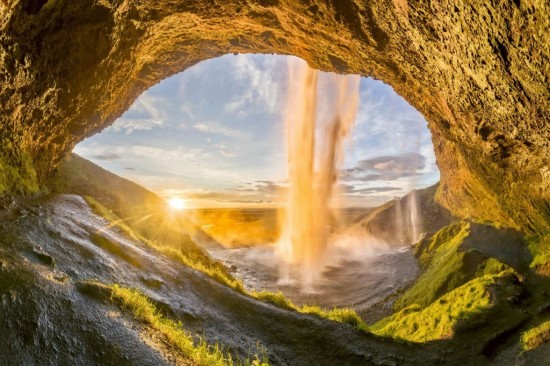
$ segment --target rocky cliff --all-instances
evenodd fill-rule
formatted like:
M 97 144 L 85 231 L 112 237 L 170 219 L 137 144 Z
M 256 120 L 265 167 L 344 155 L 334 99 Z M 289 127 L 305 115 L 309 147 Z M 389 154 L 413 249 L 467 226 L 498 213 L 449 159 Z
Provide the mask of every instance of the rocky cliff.
M 175 1 L 103 0 L 1 0 L 0 8 L 0 193 L 23 193 L 36 191 L 62 158 L 76 143 L 108 126 L 129 107 L 138 95 L 152 85 L 203 60 L 232 52 L 294 54 L 319 69 L 374 77 L 387 83 L 425 116 L 432 132 L 441 178 L 438 200 L 456 216 L 496 223 L 530 232 L 544 232 L 550 228 L 550 43 L 550 7 L 546 1 L 526 0 L 474 2 L 399 0 L 324 0 Z
M 413 244 L 424 237 L 430 237 L 435 233 L 444 227 L 449 225 L 453 222 L 453 218 L 449 211 L 435 201 L 435 194 L 440 184 L 438 183 L 424 189 L 412 191 L 400 199 L 391 200 L 378 207 L 374 208 L 365 215 L 357 220 L 357 223 L 367 232 L 377 238 L 391 245 L 401 246 L 407 244 Z

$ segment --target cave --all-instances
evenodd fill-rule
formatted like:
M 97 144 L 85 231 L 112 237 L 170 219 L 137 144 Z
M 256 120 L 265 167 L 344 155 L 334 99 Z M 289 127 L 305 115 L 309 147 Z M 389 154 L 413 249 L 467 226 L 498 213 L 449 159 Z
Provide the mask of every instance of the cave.
M 457 215 L 538 233 L 548 229 L 548 157 L 549 131 L 545 122 L 549 118 L 547 54 L 540 46 L 545 43 L 545 6 L 527 2 L 499 4 L 460 5 L 398 1 L 380 1 L 366 6 L 350 1 L 331 1 L 308 4 L 282 1 L 239 3 L 194 2 L 116 3 L 87 1 L 79 4 L 51 1 L 31 6 L 35 1 L 2 3 L 2 88 L 0 96 L 4 111 L 2 118 L 3 164 L 5 172 L 1 186 L 4 192 L 33 191 L 49 175 L 64 154 L 85 137 L 100 131 L 121 115 L 144 90 L 165 78 L 203 60 L 231 52 L 292 54 L 301 57 L 316 69 L 374 77 L 387 83 L 427 118 L 443 179 L 437 198 Z
M 132 1 L 89 0 L 74 2 L 63 0 L 7 0 L 0 2 L 0 107 L 0 196 L 7 219 L 17 214 L 24 218 L 27 211 L 14 209 L 13 201 L 39 199 L 66 157 L 80 141 L 109 127 L 149 87 L 204 60 L 232 53 L 252 53 L 292 55 L 302 58 L 314 69 L 343 74 L 355 74 L 384 81 L 425 117 L 431 132 L 441 181 L 435 193 L 436 202 L 457 218 L 471 222 L 471 232 L 476 231 L 488 241 L 507 242 L 493 230 L 505 230 L 507 236 L 522 235 L 538 257 L 528 270 L 537 285 L 512 296 L 516 305 L 548 284 L 548 242 L 550 227 L 550 62 L 548 17 L 550 10 L 546 3 L 532 0 L 501 2 L 454 3 L 445 1 L 377 0 L 366 3 L 353 0 L 299 1 L 284 0 L 216 1 Z M 504 345 L 514 340 L 514 327 L 487 341 L 480 358 L 469 359 L 475 363 L 490 362 Z M 14 256 L 0 262 L 11 275 L 4 275 L 5 301 L 15 301 L 16 296 L 9 286 L 30 270 L 25 263 L 17 273 Z M 384 362 L 383 352 L 367 354 L 363 350 L 382 340 L 367 338 L 364 349 L 354 353 L 340 344 L 356 365 Z M 410 351 L 391 344 L 385 344 L 393 362 L 421 363 Z M 38 346 L 44 341 L 25 333 L 16 342 Z M 32 260 L 52 266 L 54 262 L 35 248 Z M 99 297 L 107 295 L 103 286 L 79 286 Z M 31 300 L 30 318 L 37 319 L 44 306 Z M 229 305 L 261 309 L 239 298 Z M 331 334 L 345 342 L 353 336 L 348 332 Z M 445 235 L 459 235 L 465 227 L 453 227 Z M 309 323 L 323 329 L 317 318 Z M 548 304 L 541 299 L 540 308 L 547 309 Z M 429 350 L 439 350 L 439 344 L 433 344 Z M 546 352 L 538 360 L 548 360 Z M 521 328 L 523 320 L 513 325 Z M 463 330 L 475 334 L 473 328 Z M 282 364 L 290 360 L 276 359 Z M 12 350 L 3 343 L 2 349 Z

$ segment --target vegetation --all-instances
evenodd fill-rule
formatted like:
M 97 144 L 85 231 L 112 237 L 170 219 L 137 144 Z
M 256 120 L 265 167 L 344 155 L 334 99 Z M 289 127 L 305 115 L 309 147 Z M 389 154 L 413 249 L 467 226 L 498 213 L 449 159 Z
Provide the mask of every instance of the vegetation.
M 476 276 L 499 272 L 507 267 L 495 259 L 485 259 L 477 261 L 473 269 L 469 267 L 472 258 L 477 258 L 479 253 L 459 252 L 460 245 L 469 232 L 469 224 L 464 222 L 449 226 L 443 229 L 426 242 L 419 245 L 417 254 L 421 263 L 424 268 L 424 272 L 417 283 L 399 301 L 395 308 L 402 309 L 411 307 L 404 312 L 410 312 L 412 308 L 419 311 L 449 291 L 463 284 Z M 354 310 L 350 308 L 345 308 L 328 310 L 309 305 L 297 306 L 280 292 L 258 291 L 247 291 L 239 280 L 235 279 L 228 273 L 223 265 L 213 260 L 206 254 L 192 250 L 193 246 L 186 243 L 182 246 L 168 245 L 158 240 L 151 240 L 151 231 L 136 232 L 135 223 L 120 219 L 115 211 L 107 208 L 94 197 L 86 196 L 86 200 L 94 212 L 109 221 L 111 225 L 117 228 L 130 238 L 141 242 L 171 259 L 202 272 L 223 284 L 258 300 L 270 303 L 282 308 L 316 316 L 333 321 L 350 324 L 360 330 L 368 332 L 369 328 Z M 89 192 L 100 195 L 102 202 L 110 202 L 103 193 L 99 194 L 97 189 L 93 188 Z M 446 326 L 447 332 L 454 323 L 449 320 Z M 441 336 L 431 331 L 426 331 L 433 337 Z M 457 303 L 453 311 L 458 312 L 461 304 Z M 82 167 L 82 172 L 88 171 L 89 167 Z M 390 328 L 386 328 L 385 333 L 389 332 Z M 405 334 L 401 338 L 408 338 Z M 407 332 L 404 326 L 403 332 Z
M 546 342 L 550 342 L 550 320 L 548 320 L 532 328 L 525 332 L 521 336 L 521 344 L 524 351 L 530 351 L 535 349 L 541 345 Z
M 314 305 L 305 305 L 298 309 L 298 311 L 307 314 L 312 314 L 335 322 L 351 324 L 357 329 L 368 333 L 370 331 L 368 326 L 356 312 L 354 309 L 348 307 L 344 308 L 334 308 L 331 310 L 327 310 L 323 309 L 318 306 Z
M 528 240 L 528 247 L 533 257 L 530 267 L 534 269 L 538 272 L 543 275 L 550 276 L 550 234 L 545 234 L 547 235 L 541 236 L 533 237 Z
M 292 301 L 285 297 L 282 292 L 258 291 L 253 291 L 248 294 L 256 299 L 270 303 L 282 308 L 296 311 L 301 313 L 315 315 L 322 318 L 341 323 L 345 323 L 353 325 L 356 329 L 367 332 L 369 331 L 368 326 L 356 312 L 353 308 L 335 308 L 331 310 L 323 309 L 315 305 L 305 305 L 301 306 L 295 305 Z
M 439 339 L 452 338 L 458 326 L 481 320 L 482 315 L 494 307 L 497 303 L 496 299 L 492 299 L 491 288 L 507 274 L 487 275 L 476 278 L 446 294 L 425 308 L 417 304 L 412 305 L 373 325 L 370 329 L 374 334 L 414 342 L 424 342 Z
M 420 242 L 417 247 L 415 254 L 419 260 L 422 269 L 422 273 L 414 285 L 399 298 L 394 305 L 395 310 L 401 310 L 414 305 L 424 308 L 431 304 L 441 296 L 477 277 L 500 273 L 510 267 L 493 258 L 488 258 L 476 250 L 462 250 L 461 245 L 470 233 L 470 224 L 466 222 L 460 222 L 444 228 L 431 237 Z
M 34 167 L 33 168 L 31 157 L 27 155 L 20 156 L 7 159 L 5 155 L 0 155 L 0 194 L 6 192 L 22 194 L 26 194 L 38 192 L 39 189 L 37 177 Z M 18 164 L 13 164 L 13 160 L 21 162 Z M 10 148 L 10 146 L 3 146 L 6 150 Z
M 489 258 L 479 265 L 475 276 L 493 275 L 494 273 L 495 275 L 507 270 L 514 271 L 509 266 L 505 264 L 494 258 Z
M 195 269 L 211 277 L 219 282 L 240 292 L 248 295 L 258 300 L 267 302 L 282 308 L 316 316 L 341 323 L 348 323 L 361 330 L 367 331 L 368 327 L 354 310 L 350 308 L 336 308 L 332 310 L 326 310 L 316 306 L 311 306 L 307 305 L 300 307 L 293 303 L 280 292 L 260 291 L 247 291 L 241 282 L 228 274 L 222 264 L 212 260 L 208 261 L 200 260 L 203 258 L 191 258 L 183 252 L 171 247 L 161 245 L 135 233 L 124 221 L 119 219 L 115 214 L 108 210 L 91 197 L 87 196 L 85 198 L 95 214 L 103 217 L 129 237 L 143 243 L 149 247 L 178 262 Z M 100 243 L 100 246 L 105 246 L 104 238 L 97 238 L 93 241 Z
M 378 335 L 413 342 L 423 342 L 454 337 L 458 330 L 474 328 L 491 317 L 491 325 L 483 336 L 478 330 L 479 340 L 486 336 L 487 340 L 494 338 L 494 333 L 518 324 L 525 319 L 526 315 L 515 308 L 513 304 L 523 296 L 521 286 L 517 286 L 519 278 L 524 278 L 514 269 L 495 258 L 489 257 L 477 250 L 468 248 L 477 248 L 476 242 L 486 240 L 483 234 L 474 234 L 472 224 L 465 222 L 460 222 L 444 228 L 431 237 L 420 241 L 415 249 L 415 254 L 419 261 L 422 272 L 415 284 L 399 298 L 394 305 L 397 312 L 370 327 L 371 332 Z
M 193 338 L 183 329 L 181 322 L 175 322 L 163 316 L 154 305 L 149 298 L 137 290 L 123 287 L 116 285 L 109 286 L 111 293 L 111 301 L 132 313 L 135 318 L 145 323 L 164 336 L 168 342 L 182 352 L 184 356 L 194 361 L 197 365 L 212 366 L 229 366 L 236 365 L 269 366 L 265 349 L 261 356 L 256 355 L 253 360 L 244 360 L 238 359 L 234 361 L 230 353 L 225 351 L 218 344 L 214 345 L 208 345 L 204 339 L 194 342 Z
M 475 250 L 463 251 L 461 246 L 470 233 L 470 224 L 465 221 L 446 227 L 430 238 L 419 243 L 416 250 L 423 272 L 416 284 L 399 299 L 394 307 L 400 311 L 376 324 L 372 329 L 377 334 L 417 342 L 450 337 L 460 323 L 471 323 L 476 316 L 490 310 L 492 306 L 488 289 L 495 274 L 508 270 L 508 266 L 493 258 L 488 258 Z M 108 172 L 94 171 L 82 161 L 78 160 L 62 175 L 73 182 L 57 182 L 80 188 L 77 194 L 88 192 L 85 198 L 92 210 L 130 238 L 137 240 L 171 259 L 202 272 L 216 280 L 244 294 L 282 308 L 316 316 L 333 321 L 350 324 L 361 331 L 370 332 L 369 328 L 353 309 L 346 308 L 327 310 L 311 305 L 297 306 L 280 292 L 258 291 L 247 291 L 239 280 L 232 277 L 223 265 L 213 260 L 187 236 L 158 237 L 153 229 L 164 231 L 174 231 L 172 227 L 158 227 L 163 224 L 160 216 L 167 216 L 166 210 L 143 226 L 141 217 L 147 217 L 160 203 L 144 205 L 139 202 L 155 200 L 151 193 L 132 186 L 131 182 L 126 183 L 117 181 Z M 105 186 L 99 182 L 93 182 L 102 174 L 101 181 L 114 180 Z M 101 237 L 96 240 L 101 245 L 108 246 Z M 85 179 L 87 187 L 83 192 L 81 183 Z M 133 192 L 130 196 L 139 198 L 125 198 L 129 190 Z M 172 221 L 171 225 L 176 227 L 181 223 Z M 131 218 L 123 220 L 119 217 Z M 74 175 L 80 176 L 75 180 Z
M 124 220 L 120 219 L 111 211 L 107 209 L 93 198 L 94 197 L 88 196 L 83 196 L 84 199 L 88 204 L 94 213 L 99 216 L 102 217 L 111 223 L 110 227 L 115 227 L 125 234 L 127 236 L 135 240 L 140 240 L 141 238 L 135 234 L 133 230 L 124 222 Z
M 93 198 L 85 195 L 85 199 L 92 209 L 94 213 L 104 218 L 110 222 L 112 226 L 117 228 L 128 237 L 140 242 L 174 260 L 199 271 L 215 279 L 220 282 L 241 292 L 245 292 L 241 282 L 237 280 L 228 274 L 223 265 L 207 257 L 200 256 L 192 257 L 187 252 L 168 246 L 159 244 L 156 241 L 150 240 L 136 233 L 124 221 L 120 219 L 112 212 L 108 210 Z
M 136 234 L 161 244 L 184 252 L 186 256 L 199 261 L 207 262 L 211 261 L 210 256 L 187 235 L 193 232 L 192 224 L 179 215 L 171 215 L 167 208 L 166 202 L 155 194 L 136 184 L 107 171 L 76 155 L 72 154 L 63 162 L 55 175 L 47 183 L 48 188 L 52 193 L 73 194 L 92 197 L 95 204 L 95 211 L 109 220 L 128 227 Z M 99 204 L 105 209 L 99 209 Z

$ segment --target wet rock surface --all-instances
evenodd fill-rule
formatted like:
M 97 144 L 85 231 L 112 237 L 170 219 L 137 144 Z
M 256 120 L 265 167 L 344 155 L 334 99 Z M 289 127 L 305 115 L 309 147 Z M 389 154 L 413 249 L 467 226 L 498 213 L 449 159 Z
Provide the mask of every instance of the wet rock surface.
M 304 58 L 312 66 L 323 70 L 372 76 L 389 84 L 427 118 L 432 134 L 441 177 L 438 200 L 456 216 L 497 223 L 530 232 L 543 232 L 549 230 L 550 166 L 550 91 L 549 4 L 543 1 L 472 2 L 395 0 L 357 1 L 223 1 L 121 1 L 49 1 L 11 0 L 0 3 L 0 121 L 0 165 L 4 173 L 0 178 L 0 192 L 27 192 L 37 190 L 40 182 L 54 170 L 59 161 L 76 143 L 110 125 L 148 87 L 203 60 L 231 52 L 292 54 Z
M 184 328 L 192 334 L 202 335 L 210 344 L 218 342 L 241 357 L 255 352 L 257 342 L 266 347 L 272 365 L 440 365 L 484 365 L 492 362 L 482 352 L 483 345 L 470 336 L 452 342 L 442 341 L 419 345 L 404 344 L 360 332 L 348 324 L 342 324 L 282 309 L 253 299 L 224 286 L 204 275 L 161 256 L 110 227 L 104 219 L 95 215 L 80 196 L 63 195 L 43 199 L 28 206 L 27 214 L 12 217 L 0 223 L 0 327 L 4 337 L 0 345 L 0 364 L 56 365 L 60 364 L 83 365 L 158 365 L 189 364 L 185 359 L 143 324 L 135 320 L 110 302 L 109 295 L 96 286 L 87 286 L 86 281 L 92 279 L 108 284 L 114 283 L 139 289 L 150 298 L 158 309 L 169 318 L 182 321 Z M 516 351 L 505 348 L 490 356 L 502 362 L 528 365 L 540 361 L 541 352 L 518 359 Z M 130 257 L 123 258 L 109 246 L 100 246 L 90 238 L 97 232 L 124 249 Z M 55 260 L 55 266 L 28 258 L 37 250 Z
M 382 341 L 361 333 L 349 326 L 281 309 L 251 299 L 224 286 L 201 274 L 156 254 L 108 227 L 108 223 L 93 214 L 82 198 L 75 196 L 61 196 L 35 207 L 33 213 L 2 224 L 1 243 L 11 242 L 13 246 L 10 251 L 5 245 L 0 246 L 4 263 L 0 283 L 2 319 L 1 326 L 10 334 L 1 343 L 0 361 L 4 364 L 115 364 L 149 365 L 173 364 L 169 356 L 145 343 L 141 336 L 144 326 L 119 313 L 118 308 L 109 304 L 108 294 L 102 294 L 95 288 L 87 286 L 82 281 L 93 279 L 109 284 L 115 283 L 125 286 L 138 288 L 151 298 L 163 314 L 182 321 L 190 333 L 204 336 L 211 343 L 219 342 L 241 356 L 256 352 L 256 342 L 268 348 L 270 359 L 274 365 L 332 365 L 343 360 L 348 364 L 370 364 L 370 360 L 388 360 L 409 357 L 414 365 L 417 358 L 409 351 L 401 352 L 397 344 Z M 133 260 L 125 260 L 105 247 L 99 246 L 90 239 L 92 233 L 100 232 L 132 255 Z M 42 252 L 55 259 L 56 267 L 26 259 L 26 253 L 32 249 L 35 242 L 40 242 Z M 142 266 L 134 266 L 136 259 Z M 318 349 L 323 344 L 327 349 Z

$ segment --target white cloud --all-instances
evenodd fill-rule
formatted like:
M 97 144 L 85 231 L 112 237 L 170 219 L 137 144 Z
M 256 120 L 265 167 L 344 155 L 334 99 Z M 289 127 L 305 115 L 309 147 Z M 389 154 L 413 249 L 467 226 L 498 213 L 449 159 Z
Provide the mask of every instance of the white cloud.
M 103 133 L 95 136 L 92 141 L 79 144 L 75 151 L 111 170 L 159 192 L 174 189 L 204 188 L 212 192 L 221 191 L 238 186 L 246 181 L 283 179 L 287 175 L 284 135 L 280 117 L 286 101 L 286 60 L 281 57 L 263 57 L 256 55 L 229 55 L 198 64 L 168 82 L 156 85 L 140 96 L 127 113 Z M 361 205 L 372 199 L 381 200 L 399 192 L 377 191 L 375 187 L 394 186 L 404 191 L 435 182 L 438 172 L 434 162 L 432 145 L 422 116 L 387 87 L 376 81 L 361 79 L 361 100 L 355 128 L 351 135 L 355 149 L 347 149 L 345 169 L 355 168 L 360 161 L 382 156 L 396 156 L 408 152 L 416 152 L 426 156 L 426 165 L 417 167 L 407 176 L 396 174 L 404 169 L 396 160 L 378 161 L 372 166 L 373 171 L 359 177 L 342 175 L 343 180 L 361 190 L 348 197 L 354 204 Z M 330 113 L 330 93 L 321 86 L 319 115 Z M 145 133 L 132 133 L 140 130 L 152 130 Z
M 128 119 L 121 116 L 109 129 L 115 132 L 125 131 L 126 136 L 137 130 L 150 130 L 163 124 L 162 120 L 146 119 Z
M 97 156 L 102 156 L 108 154 L 112 154 L 117 156 L 124 157 L 129 160 L 139 160 L 153 165 L 158 165 L 167 162 L 200 162 L 209 157 L 211 154 L 203 149 L 178 147 L 174 149 L 163 149 L 158 147 L 135 145 L 119 146 L 97 145 L 91 146 L 78 146 L 75 152 L 81 155 L 93 158 Z
M 133 111 L 147 114 L 154 118 L 161 119 L 164 115 L 160 108 L 162 105 L 162 99 L 157 97 L 151 96 L 147 91 L 140 95 L 140 96 L 134 103 L 130 109 L 130 111 Z
M 238 140 L 250 140 L 251 137 L 250 134 L 243 131 L 223 126 L 216 122 L 209 122 L 205 123 L 198 123 L 193 125 L 192 127 L 197 130 L 203 133 L 208 134 L 217 134 L 232 138 Z
M 231 158 L 236 156 L 236 154 L 230 152 L 224 149 L 220 149 L 219 151 L 222 156 L 226 157 Z
M 162 99 L 151 96 L 145 91 L 143 94 L 139 96 L 129 110 L 110 127 L 107 129 L 116 132 L 124 131 L 128 135 L 137 130 L 150 130 L 156 127 L 160 127 L 165 123 L 166 115 L 161 109 L 164 102 Z
M 277 109 L 280 96 L 281 83 L 280 72 L 275 71 L 275 62 L 272 60 L 263 60 L 263 65 L 259 65 L 252 57 L 244 55 L 240 55 L 231 59 L 233 70 L 238 81 L 244 81 L 245 88 L 242 94 L 235 96 L 233 100 L 225 105 L 224 110 L 230 113 L 238 112 L 241 114 L 247 114 L 255 107 L 259 107 L 264 112 L 272 113 Z

